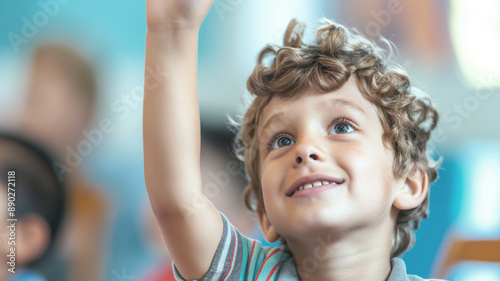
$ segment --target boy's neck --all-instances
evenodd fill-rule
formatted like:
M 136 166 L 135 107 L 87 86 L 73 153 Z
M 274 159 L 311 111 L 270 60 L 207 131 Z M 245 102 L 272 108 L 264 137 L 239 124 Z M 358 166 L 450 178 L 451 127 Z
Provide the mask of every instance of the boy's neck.
M 390 233 L 382 233 L 386 231 L 380 229 L 369 231 L 362 231 L 337 236 L 333 233 L 317 236 L 313 239 L 297 241 L 290 241 L 288 245 L 293 255 L 301 281 L 316 280 L 326 280 L 330 281 L 341 280 L 387 280 L 391 272 L 390 254 L 392 237 Z

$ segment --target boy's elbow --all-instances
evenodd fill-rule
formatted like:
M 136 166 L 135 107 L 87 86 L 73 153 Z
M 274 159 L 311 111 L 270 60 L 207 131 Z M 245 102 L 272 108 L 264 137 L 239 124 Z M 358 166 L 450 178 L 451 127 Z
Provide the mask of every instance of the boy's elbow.
M 196 210 L 205 207 L 209 204 L 209 201 L 202 192 L 200 192 L 196 189 L 186 189 L 181 186 L 170 183 L 166 183 L 158 185 L 157 183 L 150 183 L 146 179 L 146 185 L 152 209 L 156 217 L 170 217 L 174 216 L 181 219 L 185 214 L 194 209 Z

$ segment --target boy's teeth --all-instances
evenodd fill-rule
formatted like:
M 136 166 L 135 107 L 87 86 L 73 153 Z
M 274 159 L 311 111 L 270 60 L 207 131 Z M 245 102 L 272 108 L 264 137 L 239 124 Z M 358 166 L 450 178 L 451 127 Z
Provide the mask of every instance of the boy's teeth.
M 301 191 L 301 190 L 310 188 L 318 186 L 332 184 L 336 184 L 335 182 L 323 181 L 314 181 L 316 182 L 306 184 L 302 186 L 300 186 L 297 190 L 297 191 Z

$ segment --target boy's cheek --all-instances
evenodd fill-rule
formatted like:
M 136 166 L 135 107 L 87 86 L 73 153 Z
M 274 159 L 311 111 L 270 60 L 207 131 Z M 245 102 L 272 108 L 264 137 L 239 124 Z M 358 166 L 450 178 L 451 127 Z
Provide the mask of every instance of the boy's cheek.
M 388 175 L 392 175 L 392 161 L 391 157 L 382 151 L 371 149 L 364 149 L 359 147 L 346 150 L 345 149 L 342 157 L 336 159 L 337 164 L 347 175 L 351 180 L 359 183 L 363 186 L 375 184 Z
M 275 188 L 278 184 L 278 179 L 279 175 L 271 169 L 268 169 L 263 171 L 261 180 L 261 185 L 263 190 L 263 194 L 265 195 L 271 190 L 275 189 Z
M 286 184 L 284 181 L 286 173 L 284 173 L 283 169 L 283 165 L 271 165 L 262 170 L 261 177 L 261 183 L 263 195 L 265 202 L 269 202 L 274 200 L 274 199 L 279 197 L 281 193 L 285 192 L 284 184 Z
M 334 156 L 338 166 L 344 170 L 349 174 L 358 172 L 369 171 L 374 168 L 372 163 L 376 163 L 376 158 L 373 149 L 365 149 L 359 146 L 351 146 L 342 148 L 342 152 Z

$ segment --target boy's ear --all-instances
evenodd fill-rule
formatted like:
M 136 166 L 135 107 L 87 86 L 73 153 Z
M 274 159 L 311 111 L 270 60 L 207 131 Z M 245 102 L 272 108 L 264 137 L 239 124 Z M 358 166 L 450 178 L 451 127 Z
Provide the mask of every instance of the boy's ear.
M 263 208 L 259 207 L 257 209 L 257 215 L 261 229 L 265 238 L 269 243 L 273 243 L 277 241 L 280 237 L 280 236 L 270 222 Z
M 393 204 L 397 209 L 402 210 L 407 210 L 412 209 L 420 205 L 423 201 L 426 198 L 429 186 L 428 177 L 422 166 L 423 165 L 418 164 L 417 166 L 414 165 L 406 177 L 404 184 L 397 192 L 395 200 Z

